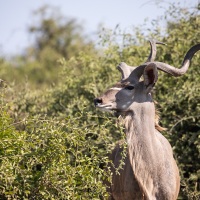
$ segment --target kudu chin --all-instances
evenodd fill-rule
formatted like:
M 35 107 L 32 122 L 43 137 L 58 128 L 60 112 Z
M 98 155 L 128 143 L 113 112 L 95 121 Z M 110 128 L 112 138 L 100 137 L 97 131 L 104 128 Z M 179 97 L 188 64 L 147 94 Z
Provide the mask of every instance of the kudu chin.
M 94 100 L 94 103 L 97 108 L 108 111 L 113 111 L 117 113 L 117 115 L 122 115 L 128 147 L 127 148 L 127 155 L 125 161 L 125 165 L 118 176 L 113 168 L 113 172 L 112 183 L 109 185 L 110 199 L 121 200 L 143 200 L 175 200 L 178 196 L 180 185 L 179 171 L 173 156 L 172 148 L 167 140 L 158 130 L 155 106 L 151 94 L 151 92 L 158 78 L 158 69 L 173 76 L 181 76 L 187 71 L 193 56 L 196 52 L 200 50 L 200 44 L 191 47 L 184 57 L 183 62 L 180 68 L 176 68 L 165 63 L 154 61 L 156 54 L 156 44 L 163 44 L 153 40 L 150 41 L 151 51 L 147 61 L 143 64 L 137 67 L 129 66 L 125 63 L 120 63 L 118 68 L 122 75 L 122 79 L 112 87 L 99 97 Z M 110 158 L 115 166 L 117 167 L 121 158 L 122 149 L 117 145 L 110 156 Z

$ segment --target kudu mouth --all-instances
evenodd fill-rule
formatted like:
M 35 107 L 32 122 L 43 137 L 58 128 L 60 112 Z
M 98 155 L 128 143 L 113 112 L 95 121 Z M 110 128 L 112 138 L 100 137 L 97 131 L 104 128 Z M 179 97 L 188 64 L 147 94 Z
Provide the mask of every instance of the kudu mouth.
M 94 100 L 94 104 L 96 108 L 106 111 L 111 111 L 112 109 L 112 105 L 108 103 L 106 104 L 104 104 L 102 99 L 100 98 L 95 98 Z

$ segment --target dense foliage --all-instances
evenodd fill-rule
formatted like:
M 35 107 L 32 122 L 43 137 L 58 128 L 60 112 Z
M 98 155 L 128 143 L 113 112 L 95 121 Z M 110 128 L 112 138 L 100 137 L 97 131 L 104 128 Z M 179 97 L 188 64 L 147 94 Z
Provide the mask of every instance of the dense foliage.
M 160 29 L 161 18 L 155 21 L 151 30 L 145 30 L 137 27 L 133 29 L 133 34 L 123 33 L 119 28 L 113 31 L 105 30 L 101 31 L 101 49 L 95 49 L 94 45 L 85 41 L 77 29 L 80 26 L 73 21 L 63 22 L 60 17 L 44 16 L 38 26 L 30 28 L 31 33 L 37 33 L 34 45 L 29 47 L 29 52 L 22 56 L 18 56 L 9 62 L 2 58 L 0 62 L 0 78 L 6 81 L 0 83 L 0 140 L 0 199 L 106 199 L 107 194 L 103 181 L 110 180 L 110 172 L 103 169 L 108 163 L 107 155 L 119 139 L 123 139 L 123 128 L 116 124 L 115 119 L 112 115 L 95 110 L 92 99 L 118 80 L 120 76 L 116 69 L 116 65 L 122 60 L 131 65 L 139 65 L 145 61 L 149 53 L 147 38 L 155 38 L 169 45 L 167 46 L 158 46 L 157 60 L 179 67 L 187 50 L 193 45 L 200 42 L 200 16 L 196 7 L 193 11 L 178 10 L 171 7 L 167 12 L 171 18 L 166 18 L 167 26 L 165 31 Z M 191 66 L 186 74 L 179 78 L 171 77 L 161 72 L 154 93 L 154 98 L 158 103 L 157 107 L 160 111 L 162 125 L 168 129 L 164 134 L 168 139 L 173 147 L 174 153 L 180 169 L 182 178 L 181 185 L 180 199 L 199 199 L 200 182 L 200 148 L 199 141 L 200 126 L 199 107 L 200 93 L 200 71 L 199 64 L 200 56 L 199 51 L 193 58 Z M 45 12 L 44 8 L 38 13 Z

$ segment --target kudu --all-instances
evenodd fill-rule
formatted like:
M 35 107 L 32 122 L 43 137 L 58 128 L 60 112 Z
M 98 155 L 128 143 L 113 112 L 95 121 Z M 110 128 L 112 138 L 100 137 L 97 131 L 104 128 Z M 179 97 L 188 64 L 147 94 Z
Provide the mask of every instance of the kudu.
M 198 44 L 189 49 L 184 59 L 180 69 L 176 68 L 165 63 L 154 61 L 156 54 L 156 41 L 150 41 L 151 47 L 151 52 L 146 62 L 138 67 L 131 67 L 124 63 L 120 63 L 118 68 L 122 75 L 122 79 L 116 84 L 99 97 L 94 100 L 95 106 L 100 109 L 110 111 L 114 111 L 123 120 L 127 142 L 127 155 L 125 159 L 125 163 L 119 175 L 113 172 L 112 182 L 110 186 L 110 199 L 119 200 L 175 200 L 178 196 L 180 185 L 179 171 L 173 156 L 172 147 L 164 136 L 158 131 L 159 127 L 157 123 L 155 107 L 151 94 L 151 92 L 158 78 L 158 69 L 173 76 L 179 76 L 184 74 L 187 70 L 193 56 L 200 48 L 200 44 Z M 111 154 L 111 159 L 116 168 L 119 164 L 122 150 L 118 144 Z

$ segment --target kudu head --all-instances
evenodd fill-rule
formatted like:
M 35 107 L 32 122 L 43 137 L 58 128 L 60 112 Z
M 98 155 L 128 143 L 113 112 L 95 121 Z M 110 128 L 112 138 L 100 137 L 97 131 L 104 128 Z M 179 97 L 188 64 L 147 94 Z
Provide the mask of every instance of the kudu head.
M 151 91 L 155 84 L 158 78 L 158 70 L 163 71 L 173 76 L 179 76 L 184 74 L 187 70 L 190 64 L 191 60 L 193 56 L 200 48 L 200 44 L 198 44 L 189 49 L 189 50 L 186 54 L 180 69 L 176 68 L 165 63 L 159 62 L 154 61 L 156 54 L 156 44 L 164 44 L 159 42 L 152 40 L 150 42 L 151 47 L 151 51 L 147 61 L 143 64 L 137 67 L 128 66 L 126 63 L 120 63 L 117 68 L 122 73 L 122 79 L 116 84 L 99 97 L 94 100 L 94 103 L 96 107 L 102 110 L 111 111 L 115 111 L 120 114 L 134 109 L 134 105 L 138 103 L 148 102 L 152 102 Z M 142 75 L 143 79 L 141 80 Z

